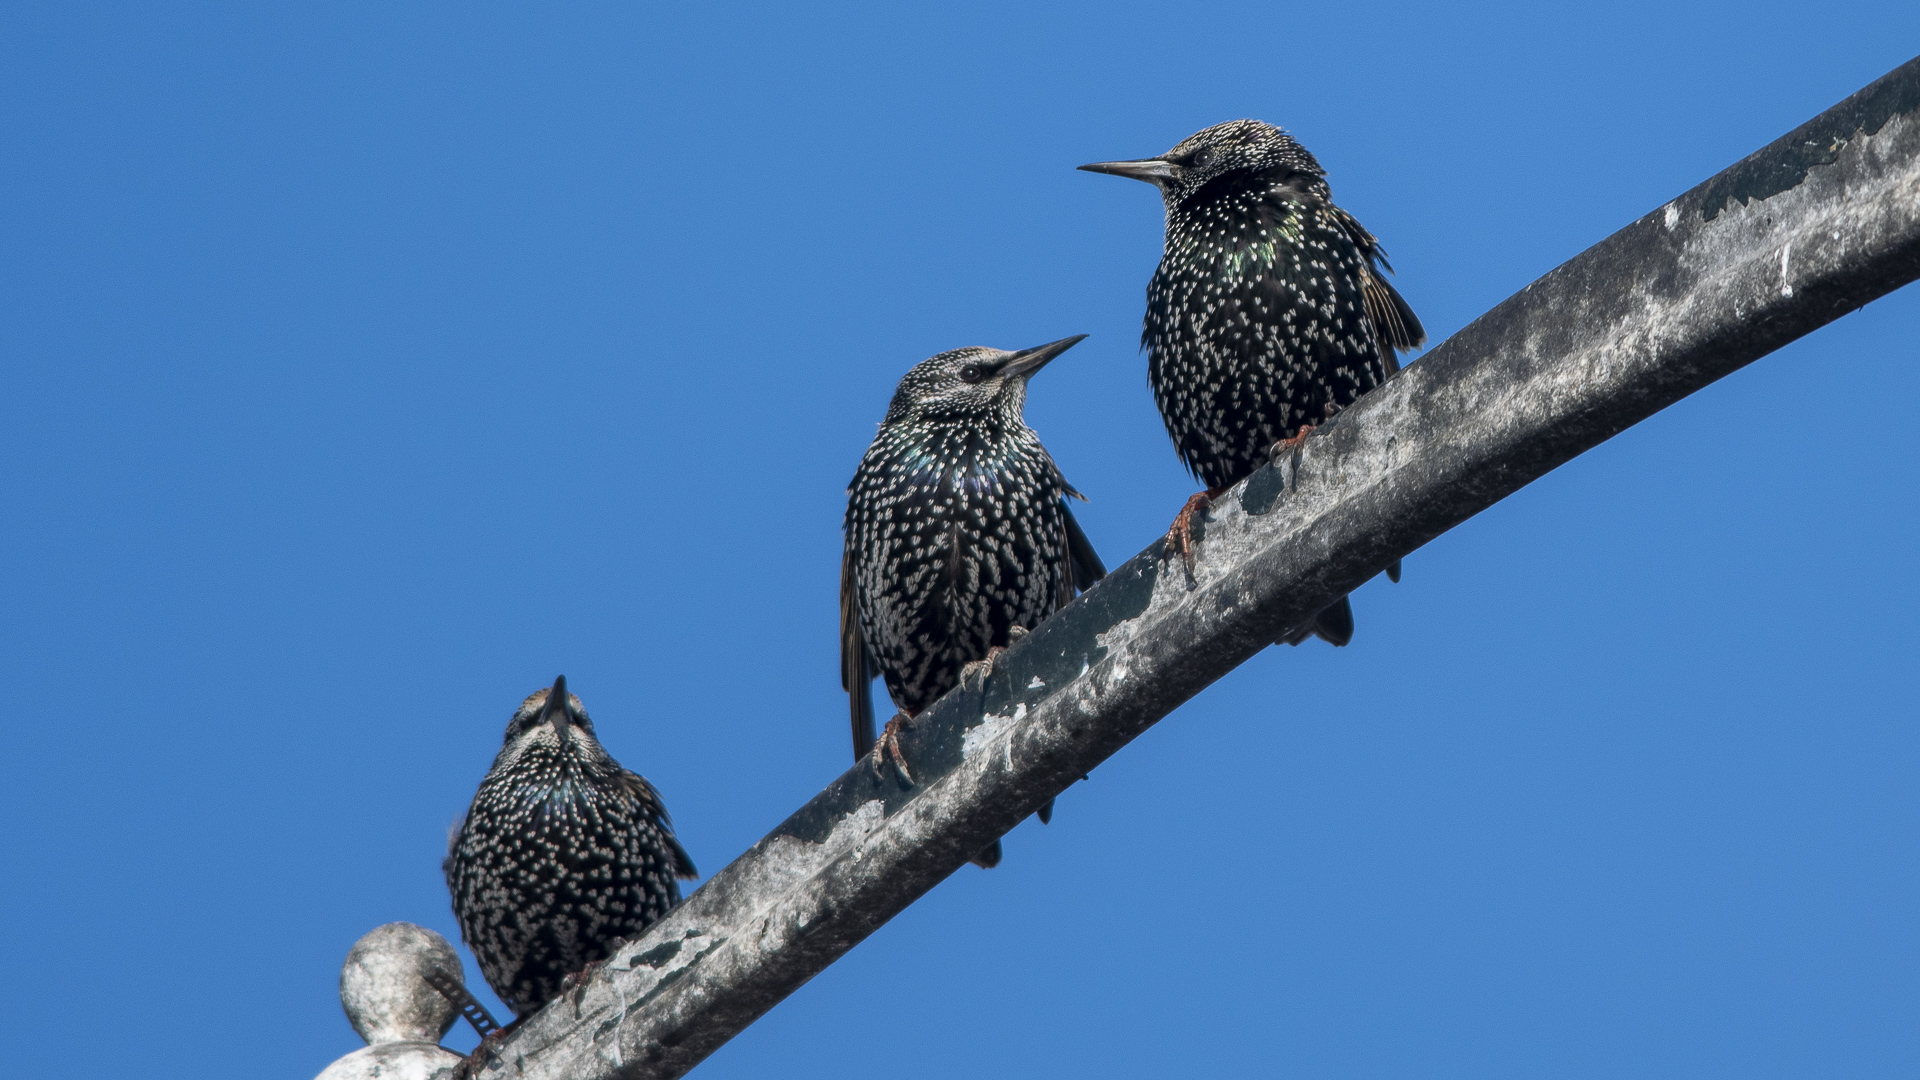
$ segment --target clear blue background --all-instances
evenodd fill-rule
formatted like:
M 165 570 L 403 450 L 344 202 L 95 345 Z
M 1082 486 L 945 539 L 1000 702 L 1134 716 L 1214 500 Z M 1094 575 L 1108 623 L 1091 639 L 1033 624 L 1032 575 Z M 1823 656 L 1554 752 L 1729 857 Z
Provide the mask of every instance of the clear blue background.
M 12 700 L 0 770 L 0 1006 L 10 1076 L 307 1077 L 358 1045 L 334 996 L 339 961 L 360 933 L 399 918 L 455 934 L 438 860 L 519 699 L 566 672 L 618 757 L 657 782 L 701 868 L 716 871 L 849 764 L 834 635 L 843 489 L 900 373 L 939 349 L 1093 335 L 1036 381 L 1027 415 L 1091 504 L 1080 517 L 1111 564 L 1149 543 L 1191 490 L 1155 417 L 1135 342 L 1161 214 L 1146 186 L 1072 171 L 1082 161 L 1156 154 L 1202 125 L 1248 115 L 1286 124 L 1326 163 L 1337 199 L 1385 240 L 1405 293 L 1438 340 L 1547 270 L 1905 61 L 1920 43 L 1920 4 L 1891 0 L 1814 11 L 1803 4 L 1605 4 L 1584 12 L 1311 4 L 826 9 L 437 5 L 9 5 L 0 16 L 0 395 L 7 431 L 0 471 L 0 675 Z M 1405 583 L 1363 588 L 1353 646 L 1269 649 L 1069 791 L 1052 826 L 1017 828 L 998 871 L 963 870 L 712 1058 L 701 1076 L 1470 1077 L 1910 1077 L 1920 1050 L 1920 740 L 1914 700 L 1920 293 L 1909 288 L 1780 351 L 1565 467 L 1408 559 Z

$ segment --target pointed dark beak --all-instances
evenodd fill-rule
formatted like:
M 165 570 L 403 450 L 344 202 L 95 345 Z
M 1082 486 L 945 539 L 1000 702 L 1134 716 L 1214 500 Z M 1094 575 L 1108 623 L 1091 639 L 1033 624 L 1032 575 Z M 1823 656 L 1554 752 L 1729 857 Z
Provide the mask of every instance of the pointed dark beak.
M 1087 164 L 1077 167 L 1082 171 L 1104 173 L 1131 178 L 1161 186 L 1177 174 L 1178 166 L 1161 158 L 1100 162 Z
M 551 723 L 562 747 L 567 745 L 571 719 L 568 704 L 568 694 L 565 675 L 561 675 L 556 678 L 543 711 L 542 719 Z
M 1000 372 L 1003 378 L 1029 377 L 1056 357 L 1088 336 L 1081 334 L 1059 340 L 1040 346 L 1019 351 L 1013 354 L 1003 365 Z

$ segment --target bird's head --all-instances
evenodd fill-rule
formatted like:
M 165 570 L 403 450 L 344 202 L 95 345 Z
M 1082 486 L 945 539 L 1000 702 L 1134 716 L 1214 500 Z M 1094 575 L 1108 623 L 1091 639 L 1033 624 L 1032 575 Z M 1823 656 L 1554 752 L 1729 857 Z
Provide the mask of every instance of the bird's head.
M 1027 379 L 1053 359 L 1087 336 L 1078 335 L 1028 349 L 1009 351 L 985 347 L 969 347 L 944 352 L 919 363 L 900 381 L 884 423 L 920 420 L 967 419 L 1002 414 L 1018 419 L 1023 409 Z
M 1078 167 L 1082 170 L 1124 176 L 1155 184 L 1171 209 L 1219 178 L 1271 173 L 1283 178 L 1291 173 L 1301 175 L 1310 185 L 1323 184 L 1324 171 L 1312 154 L 1282 129 L 1258 120 L 1242 119 L 1219 124 L 1188 137 L 1165 154 L 1146 159 L 1092 163 Z
M 532 752 L 561 757 L 591 757 L 605 755 L 597 742 L 592 722 L 579 699 L 567 692 L 565 676 L 559 676 L 552 687 L 535 691 L 523 701 L 508 724 L 502 756 L 518 758 Z

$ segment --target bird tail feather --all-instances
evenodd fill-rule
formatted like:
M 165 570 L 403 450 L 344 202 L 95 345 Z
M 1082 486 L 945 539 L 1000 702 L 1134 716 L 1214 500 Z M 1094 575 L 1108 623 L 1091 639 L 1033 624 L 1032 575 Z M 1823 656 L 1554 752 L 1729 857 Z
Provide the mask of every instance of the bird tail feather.
M 855 763 L 862 761 L 871 753 L 877 737 L 871 679 L 867 679 L 849 688 L 851 730 Z
M 1310 637 L 1318 637 L 1337 647 L 1346 646 L 1352 639 L 1355 627 L 1353 614 L 1348 598 L 1343 596 L 1333 604 L 1324 609 L 1311 619 L 1291 629 L 1279 637 L 1276 642 L 1297 646 Z

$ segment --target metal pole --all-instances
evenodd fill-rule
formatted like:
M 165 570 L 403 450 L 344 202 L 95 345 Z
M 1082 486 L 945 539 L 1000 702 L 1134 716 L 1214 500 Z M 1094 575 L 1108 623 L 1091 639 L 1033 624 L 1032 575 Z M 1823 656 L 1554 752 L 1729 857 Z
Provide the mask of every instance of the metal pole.
M 506 1042 L 486 1076 L 583 1079 L 680 1076 L 1038 807 L 1199 691 L 1345 591 L 1570 458 L 1767 353 L 1920 276 L 1920 60 L 1914 61 L 1566 263 L 1477 320 L 1321 429 L 1292 457 L 1256 473 L 1215 506 L 1190 576 L 1155 547 L 1143 552 L 1006 654 L 983 692 L 953 692 L 915 721 L 906 744 L 919 785 L 858 766 L 842 776 L 595 974 L 581 991 L 552 1003 Z

